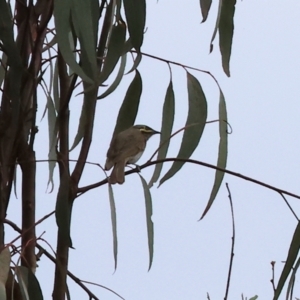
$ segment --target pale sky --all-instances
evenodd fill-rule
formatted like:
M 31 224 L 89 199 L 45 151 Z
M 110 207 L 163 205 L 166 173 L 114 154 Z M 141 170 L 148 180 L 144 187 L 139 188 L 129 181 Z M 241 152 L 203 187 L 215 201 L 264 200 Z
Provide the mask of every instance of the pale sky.
M 227 175 L 214 204 L 204 220 L 197 222 L 207 204 L 214 178 L 214 171 L 194 165 L 185 165 L 182 170 L 158 189 L 156 184 L 151 190 L 153 203 L 153 217 L 155 233 L 154 257 L 152 268 L 148 273 L 148 255 L 143 192 L 138 174 L 127 176 L 124 185 L 114 187 L 117 215 L 119 252 L 117 269 L 114 273 L 111 225 L 107 185 L 86 193 L 75 201 L 71 229 L 74 249 L 70 250 L 70 271 L 80 278 L 106 286 L 115 291 L 127 300 L 192 300 L 205 299 L 208 292 L 211 300 L 224 299 L 230 253 L 232 232 L 229 202 L 225 182 L 229 184 L 233 199 L 236 227 L 236 242 L 230 290 L 228 299 L 241 299 L 241 294 L 249 298 L 257 294 L 260 299 L 271 299 L 273 292 L 270 281 L 272 274 L 270 262 L 276 260 L 274 280 L 278 280 L 296 224 L 296 220 L 278 194 L 249 182 Z M 222 71 L 217 38 L 214 44 L 214 52 L 208 55 L 209 45 L 216 15 L 216 0 L 206 23 L 200 24 L 202 18 L 198 1 L 167 1 L 147 1 L 147 28 L 142 51 L 187 65 L 210 71 L 218 80 L 224 92 L 227 104 L 228 116 L 233 132 L 229 137 L 229 148 L 228 169 L 300 195 L 299 123 L 300 109 L 299 100 L 300 88 L 299 31 L 300 3 L 296 1 L 271 1 L 255 0 L 238 2 L 236 6 L 235 27 L 231 61 L 231 78 L 227 78 Z M 164 63 L 144 57 L 139 68 L 143 79 L 143 93 L 136 123 L 149 125 L 156 130 L 160 130 L 162 105 L 169 80 L 168 66 Z M 116 117 L 127 88 L 133 77 L 132 73 L 125 77 L 117 91 L 98 103 L 93 141 L 88 161 L 104 164 L 106 153 L 114 126 Z M 183 68 L 172 66 L 176 106 L 174 131 L 185 125 L 187 106 L 186 75 Z M 207 125 L 200 143 L 192 158 L 216 165 L 218 144 L 218 124 Z M 47 177 L 47 164 L 38 164 L 37 187 L 37 220 L 55 208 L 56 193 L 46 194 Z M 192 71 L 190 72 L 199 79 L 207 96 L 209 121 L 218 118 L 218 88 L 207 75 Z M 43 256 L 36 274 L 41 284 L 45 299 L 51 299 L 54 265 Z M 46 231 L 43 237 L 56 249 L 56 219 L 52 217 L 37 227 L 37 236 Z M 47 159 L 47 123 L 46 118 L 40 123 L 36 149 L 38 159 Z M 87 166 L 80 186 L 96 182 L 104 178 L 102 171 L 94 166 Z M 78 96 L 72 100 L 72 135 L 76 135 L 78 112 L 81 108 L 82 97 Z M 20 224 L 20 199 L 11 199 L 8 217 Z M 144 163 L 158 146 L 159 139 L 156 135 L 148 142 L 148 146 L 139 163 Z M 87 294 L 68 279 L 72 299 L 88 299 Z M 114 300 L 118 297 L 99 287 L 89 286 L 100 299 Z M 175 157 L 180 146 L 181 136 L 172 139 L 168 157 Z M 288 198 L 296 213 L 300 213 L 300 200 Z M 151 177 L 153 168 L 146 168 L 141 173 L 148 181 Z M 294 296 L 300 297 L 299 281 L 296 280 Z M 77 158 L 78 148 L 71 152 L 71 158 Z M 165 164 L 163 174 L 167 171 L 171 164 Z M 129 58 L 127 71 L 131 66 Z M 56 191 L 59 182 L 56 177 Z M 280 299 L 286 299 L 284 292 Z M 8 229 L 7 240 L 11 236 Z M 40 106 L 40 115 L 44 109 Z

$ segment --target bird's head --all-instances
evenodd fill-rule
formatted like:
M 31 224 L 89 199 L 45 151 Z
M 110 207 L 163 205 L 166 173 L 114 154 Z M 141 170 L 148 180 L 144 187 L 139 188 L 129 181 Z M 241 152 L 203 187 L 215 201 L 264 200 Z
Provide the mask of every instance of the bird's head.
M 153 129 L 148 126 L 144 125 L 134 125 L 133 128 L 137 129 L 144 135 L 146 139 L 148 139 L 152 136 L 156 134 L 160 134 L 161 133 Z

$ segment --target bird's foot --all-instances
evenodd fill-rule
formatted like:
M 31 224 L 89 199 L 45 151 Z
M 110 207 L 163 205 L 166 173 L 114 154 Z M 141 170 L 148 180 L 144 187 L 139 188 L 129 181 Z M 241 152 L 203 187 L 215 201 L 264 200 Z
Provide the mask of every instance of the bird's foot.
M 134 164 L 136 168 L 135 168 L 138 173 L 142 172 L 141 171 L 141 169 L 139 165 L 135 164 Z

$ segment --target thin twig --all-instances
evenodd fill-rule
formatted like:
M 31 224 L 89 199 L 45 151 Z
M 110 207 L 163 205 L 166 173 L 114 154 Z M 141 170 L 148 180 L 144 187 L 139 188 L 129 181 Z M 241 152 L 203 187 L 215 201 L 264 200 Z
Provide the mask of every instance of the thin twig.
M 164 62 L 168 64 L 171 64 L 179 66 L 184 68 L 185 69 L 195 70 L 196 71 L 207 74 L 208 75 L 215 81 L 219 88 L 220 88 L 219 84 L 217 80 L 209 71 L 193 67 L 189 66 L 173 61 L 161 58 L 161 57 L 156 56 L 143 52 L 139 52 L 144 56 L 146 56 L 150 58 Z M 131 52 L 135 53 L 139 53 L 134 50 L 131 50 Z
M 232 241 L 231 250 L 229 267 L 227 281 L 226 290 L 224 300 L 226 300 L 228 299 L 228 295 L 230 284 L 232 268 L 234 255 L 235 236 L 235 224 L 234 217 L 233 204 L 230 189 L 228 183 L 226 183 L 226 187 L 228 191 L 228 196 L 230 204 L 231 213 L 232 221 Z
M 170 140 L 176 135 L 182 131 L 194 126 L 201 124 L 198 122 L 199 123 L 195 123 L 189 124 L 179 129 L 173 133 L 165 140 L 160 144 L 158 148 L 157 148 L 149 159 L 148 162 L 150 162 L 162 147 L 162 146 Z M 206 124 L 212 123 L 219 122 L 218 118 L 217 120 L 207 121 Z
M 56 212 L 54 211 L 52 211 L 52 212 L 46 215 L 36 222 L 30 227 L 23 231 L 20 231 L 18 232 L 22 233 L 8 244 L 13 244 L 28 231 L 32 229 L 34 227 L 35 227 L 42 222 L 48 218 Z M 17 227 L 12 226 L 12 222 L 9 220 L 5 219 L 4 222 L 5 223 L 11 226 L 17 231 L 16 228 L 19 228 Z M 15 226 L 17 226 L 16 224 Z
M 272 271 L 272 277 L 270 281 L 271 282 L 274 293 L 274 296 L 276 291 L 275 282 L 275 261 L 271 261 Z
M 126 175 L 136 173 L 143 169 L 159 163 L 172 162 L 176 161 L 190 163 L 200 165 L 216 170 L 221 171 L 228 174 L 245 180 L 275 191 L 280 194 L 284 194 L 290 196 L 294 198 L 300 199 L 300 195 L 294 194 L 285 190 L 276 187 L 265 183 L 250 177 L 231 171 L 227 169 L 223 169 L 211 164 L 191 159 L 175 158 L 167 158 L 158 160 L 148 162 L 140 166 L 139 165 L 139 169 L 136 168 L 125 172 Z M 101 186 L 107 183 L 107 179 L 102 180 L 102 181 L 89 185 L 83 187 L 79 187 L 77 191 L 78 192 L 77 197 L 82 195 L 91 189 Z
M 84 280 L 81 279 L 80 281 L 84 283 L 87 283 L 88 284 L 97 286 L 107 290 L 111 292 L 123 300 L 125 300 L 125 298 L 124 298 L 112 290 L 100 284 Z
M 287 200 L 281 192 L 278 193 L 282 196 L 282 197 L 284 200 L 286 204 L 289 208 L 299 223 L 299 221 L 300 221 L 298 217 L 293 209 Z

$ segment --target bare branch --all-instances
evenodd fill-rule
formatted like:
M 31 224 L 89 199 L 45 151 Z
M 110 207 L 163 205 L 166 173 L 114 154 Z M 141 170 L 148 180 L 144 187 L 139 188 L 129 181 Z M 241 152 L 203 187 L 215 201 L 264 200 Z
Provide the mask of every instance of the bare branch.
M 211 164 L 196 160 L 191 159 L 171 158 L 166 158 L 164 159 L 147 162 L 139 167 L 125 172 L 125 175 L 130 175 L 128 174 L 136 173 L 143 169 L 156 164 L 161 163 L 179 161 L 183 161 L 189 163 L 200 165 L 205 167 L 221 171 L 230 175 L 243 179 L 272 190 L 277 192 L 280 194 L 284 194 L 290 196 L 294 198 L 300 199 L 300 195 L 295 194 L 290 192 L 276 187 L 265 183 L 255 179 L 227 169 L 223 169 Z M 107 179 L 98 182 L 84 187 L 78 188 L 77 197 L 81 196 L 83 194 L 92 189 L 103 185 L 107 183 Z
M 235 236 L 235 224 L 234 217 L 233 204 L 231 194 L 228 183 L 226 183 L 226 187 L 228 191 L 228 196 L 230 204 L 231 213 L 232 221 L 232 243 L 231 250 L 229 267 L 227 281 L 226 290 L 224 300 L 226 300 L 228 299 L 228 295 L 231 277 L 232 268 L 234 255 Z
M 270 281 L 271 282 L 274 294 L 274 296 L 276 291 L 275 282 L 275 263 L 276 263 L 275 261 L 271 261 L 272 271 L 272 277 Z

